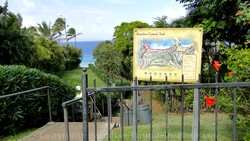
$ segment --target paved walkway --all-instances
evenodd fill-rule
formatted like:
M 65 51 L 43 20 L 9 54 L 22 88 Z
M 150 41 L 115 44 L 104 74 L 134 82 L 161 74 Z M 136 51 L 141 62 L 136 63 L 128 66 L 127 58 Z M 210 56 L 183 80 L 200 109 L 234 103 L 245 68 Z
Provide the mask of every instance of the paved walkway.
M 65 141 L 66 139 L 64 122 L 49 122 L 49 123 L 38 129 L 26 136 L 18 140 L 19 141 Z M 82 141 L 82 122 L 71 122 L 69 123 L 70 137 L 70 141 Z M 105 137 L 108 133 L 108 123 L 106 122 L 97 122 L 97 133 L 98 141 L 103 141 Z M 94 122 L 89 122 L 89 141 L 94 141 L 95 134 L 94 133 Z M 114 122 L 112 123 L 110 123 L 111 130 L 113 127 L 114 129 L 115 123 Z

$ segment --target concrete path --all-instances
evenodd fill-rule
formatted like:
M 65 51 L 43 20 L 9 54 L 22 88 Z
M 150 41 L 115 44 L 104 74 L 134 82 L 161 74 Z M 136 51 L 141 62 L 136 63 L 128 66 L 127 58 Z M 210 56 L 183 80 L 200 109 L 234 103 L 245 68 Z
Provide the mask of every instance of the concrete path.
M 64 125 L 64 122 L 49 122 L 49 123 L 38 129 L 26 136 L 18 140 L 19 141 L 66 141 L 66 137 Z M 82 141 L 82 122 L 70 122 L 69 125 L 70 137 L 70 141 Z M 108 123 L 106 122 L 97 122 L 97 133 L 98 141 L 103 141 L 106 136 L 108 133 Z M 89 141 L 94 141 L 95 137 L 94 126 L 94 122 L 89 122 Z M 115 125 L 115 123 L 110 123 L 111 130 Z

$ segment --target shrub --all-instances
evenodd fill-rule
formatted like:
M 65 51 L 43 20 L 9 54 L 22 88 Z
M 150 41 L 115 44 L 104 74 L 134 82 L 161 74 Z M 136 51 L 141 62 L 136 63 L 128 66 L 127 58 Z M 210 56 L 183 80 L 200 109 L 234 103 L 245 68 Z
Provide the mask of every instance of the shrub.
M 14 66 L 0 66 L 0 96 L 23 91 L 45 86 L 50 86 L 53 90 L 50 90 L 50 95 L 52 114 L 52 121 L 63 121 L 63 111 L 61 106 L 62 102 L 66 101 L 75 97 L 75 87 L 71 86 L 64 82 L 59 77 L 49 74 L 47 74 L 39 70 L 35 69 L 28 68 L 23 66 L 12 65 Z M 24 129 L 32 127 L 37 127 L 43 125 L 49 121 L 49 115 L 47 102 L 47 93 L 46 89 L 39 91 L 28 93 L 22 95 L 10 97 L 8 98 L 0 99 L 0 135 L 11 134 Z
M 81 48 L 76 48 L 78 47 L 71 46 L 68 44 L 67 44 L 63 46 L 65 49 L 66 56 L 65 67 L 66 70 L 72 70 L 79 67 L 79 65 L 81 62 L 82 55 L 82 51 Z
M 239 46 L 235 46 L 231 48 L 225 48 L 223 43 L 221 46 L 222 50 L 222 54 L 226 56 L 227 58 L 223 60 L 223 62 L 222 63 L 226 65 L 228 70 L 228 74 L 226 72 L 224 77 L 225 81 L 230 82 L 234 81 L 234 75 L 230 74 L 235 71 L 237 74 L 237 81 L 245 82 L 249 82 L 250 80 L 250 53 L 249 55 L 250 49 L 248 48 L 240 48 Z M 245 140 L 249 140 L 250 136 L 249 130 L 250 120 L 249 121 L 250 111 L 249 109 L 250 103 L 249 104 L 250 99 L 249 94 L 250 88 L 249 87 L 245 88 L 237 88 L 237 98 L 236 96 L 237 102 L 237 115 L 241 115 L 238 120 L 242 124 L 238 124 L 238 128 L 242 129 L 241 133 L 243 135 L 239 136 L 240 140 L 244 139 Z

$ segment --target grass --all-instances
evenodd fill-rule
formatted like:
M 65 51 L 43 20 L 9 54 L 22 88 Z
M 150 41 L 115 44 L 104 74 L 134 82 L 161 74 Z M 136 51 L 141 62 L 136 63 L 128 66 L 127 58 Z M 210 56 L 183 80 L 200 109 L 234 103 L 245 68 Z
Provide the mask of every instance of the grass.
M 203 141 L 213 141 L 214 139 L 214 114 L 202 114 L 201 116 L 200 129 L 200 140 Z M 229 118 L 228 114 L 224 114 L 220 113 L 218 116 L 218 141 L 232 140 L 232 128 L 231 121 Z M 165 114 L 154 114 L 153 117 L 153 133 L 152 137 L 154 141 L 164 141 L 166 140 L 165 136 L 166 134 L 165 123 Z M 168 122 L 169 124 L 169 129 L 168 136 L 170 141 L 176 141 L 181 140 L 181 115 L 177 114 L 169 114 Z M 184 140 L 187 141 L 191 141 L 192 139 L 192 114 L 185 114 L 184 121 Z M 149 140 L 150 134 L 150 129 L 149 124 L 147 125 L 139 125 L 138 128 L 138 140 L 140 141 Z M 132 126 L 126 126 L 124 129 L 124 140 L 127 141 L 131 141 L 132 139 L 132 130 L 133 132 Z M 113 129 L 110 135 L 111 140 L 121 140 L 121 128 L 117 128 Z M 105 140 L 106 141 L 108 141 L 107 136 Z
M 79 69 L 70 70 L 72 71 L 67 71 L 61 78 L 67 82 L 75 86 L 80 85 L 78 86 L 82 86 L 82 75 L 83 73 L 82 68 L 77 68 Z M 87 70 L 88 78 L 88 87 L 94 87 L 94 79 L 96 79 L 96 83 L 97 87 L 102 87 L 106 86 L 105 82 L 104 82 L 100 79 L 89 69 Z
M 22 132 L 12 135 L 5 137 L 0 137 L 0 141 L 16 141 L 21 138 L 29 134 L 37 129 L 38 128 L 30 128 L 32 129 L 28 129 Z

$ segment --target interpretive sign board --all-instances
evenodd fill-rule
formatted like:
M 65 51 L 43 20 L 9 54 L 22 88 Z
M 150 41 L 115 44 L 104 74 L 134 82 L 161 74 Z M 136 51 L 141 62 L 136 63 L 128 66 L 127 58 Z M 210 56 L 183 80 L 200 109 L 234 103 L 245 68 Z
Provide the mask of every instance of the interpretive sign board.
M 198 82 L 198 76 L 201 71 L 202 40 L 203 34 L 203 28 L 136 28 L 134 30 L 133 61 L 133 77 L 137 77 L 138 80 L 148 80 L 151 75 L 153 81 L 165 81 L 166 75 L 169 82 L 182 82 L 182 73 L 184 76 L 184 81 L 187 82 L 194 83 Z

